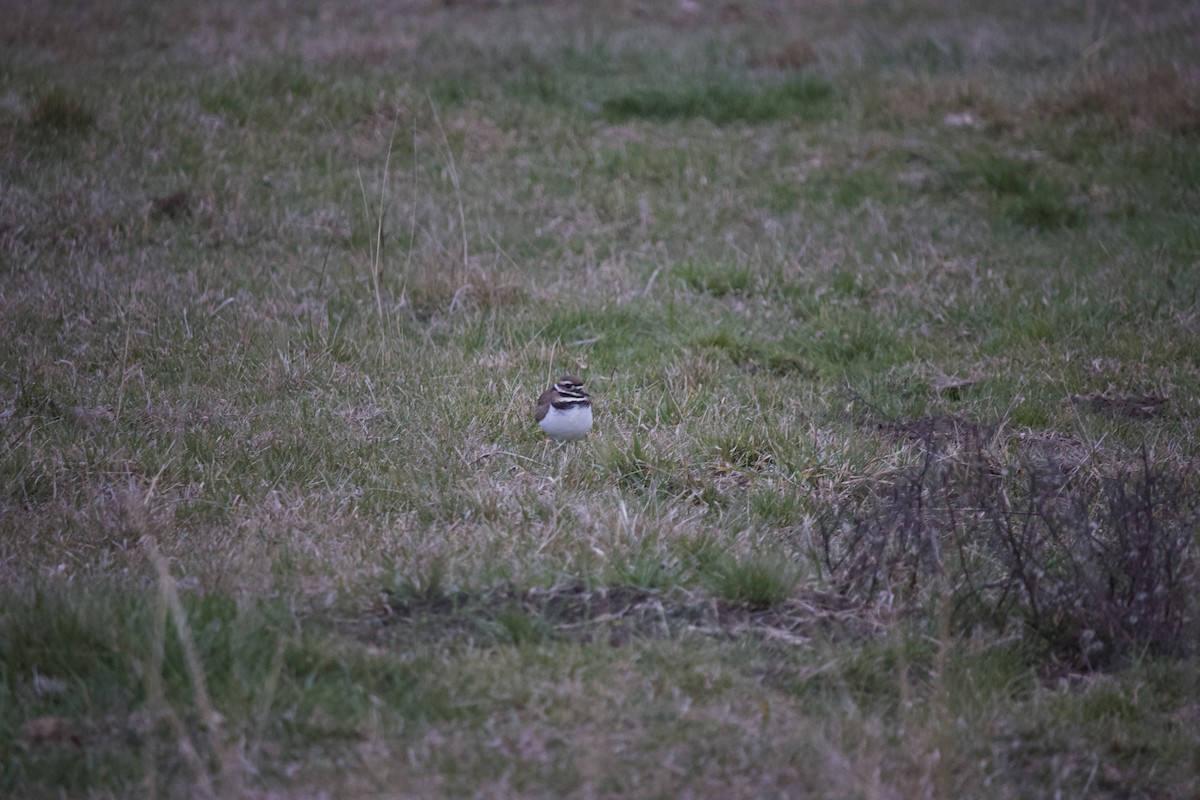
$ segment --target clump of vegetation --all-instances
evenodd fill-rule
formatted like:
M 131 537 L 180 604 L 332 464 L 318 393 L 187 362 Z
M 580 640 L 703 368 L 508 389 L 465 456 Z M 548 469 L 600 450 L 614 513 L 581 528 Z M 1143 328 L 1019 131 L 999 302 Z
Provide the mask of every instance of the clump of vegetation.
M 1043 94 L 1036 104 L 1040 112 L 1049 113 L 1073 123 L 1081 120 L 1126 134 L 1132 131 L 1152 127 L 1180 136 L 1194 138 L 1200 135 L 1200 103 L 1194 76 L 1189 77 L 1176 68 L 1155 68 L 1131 74 L 1125 70 L 1082 75 L 1061 91 Z
M 814 363 L 807 358 L 803 348 L 795 341 L 776 342 L 756 340 L 736 335 L 728 330 L 719 330 L 695 340 L 695 346 L 723 352 L 732 362 L 747 372 L 751 373 L 763 370 L 782 375 L 792 373 L 804 374 L 814 370 Z
M 658 121 L 704 117 L 717 124 L 725 124 L 738 121 L 754 123 L 792 117 L 813 120 L 827 112 L 833 95 L 833 86 L 819 79 L 806 77 L 780 84 L 757 87 L 748 84 L 720 83 L 674 90 L 642 89 L 605 100 L 601 109 L 608 120 L 621 121 L 637 118 Z
M 744 264 L 714 264 L 690 260 L 676 268 L 676 275 L 688 286 L 697 291 L 708 293 L 715 297 L 722 297 L 729 294 L 747 296 L 757 287 L 759 277 L 757 271 Z
M 723 558 L 711 567 L 710 582 L 717 595 L 731 602 L 742 604 L 753 610 L 761 610 L 773 607 L 787 599 L 795 589 L 799 579 L 797 567 L 786 558 L 763 555 L 757 555 L 739 559 L 732 557 Z
M 1027 192 L 1015 196 L 1002 204 L 1005 215 L 1019 224 L 1040 230 L 1049 230 L 1078 227 L 1084 222 L 1085 218 L 1081 210 L 1071 205 L 1067 193 L 1063 188 L 1047 182 L 1032 182 Z
M 30 122 L 35 128 L 54 131 L 63 134 L 83 134 L 94 127 L 96 121 L 94 112 L 86 104 L 73 94 L 60 87 L 54 87 L 36 96 L 29 115 Z
M 997 197 L 997 203 L 1005 217 L 1021 225 L 1039 230 L 1050 230 L 1078 227 L 1086 221 L 1082 210 L 1071 202 L 1068 189 L 1059 183 L 1040 174 L 1035 162 L 988 156 L 970 161 L 969 169 L 979 175 L 987 186 Z
M 989 188 L 1000 195 L 1022 196 L 1030 193 L 1035 173 L 1035 166 L 1032 162 L 991 156 L 974 159 L 969 168 L 980 176 Z
M 942 586 L 949 589 L 955 621 L 959 626 L 993 625 L 1005 630 L 1016 619 L 1033 647 L 1077 667 L 1098 667 L 1150 653 L 1174 656 L 1191 655 L 1200 631 L 1200 605 L 1191 589 L 1200 578 L 1200 552 L 1196 540 L 1200 503 L 1189 475 L 1167 473 L 1144 460 L 1139 470 L 1102 478 L 1082 476 L 1070 465 L 1021 457 L 1011 475 L 982 447 L 978 429 L 971 434 L 969 448 L 950 459 L 928 429 L 922 466 L 895 479 L 853 508 L 843 507 L 822 519 L 819 555 L 828 575 L 846 590 L 867 598 L 883 593 L 914 604 L 930 603 Z

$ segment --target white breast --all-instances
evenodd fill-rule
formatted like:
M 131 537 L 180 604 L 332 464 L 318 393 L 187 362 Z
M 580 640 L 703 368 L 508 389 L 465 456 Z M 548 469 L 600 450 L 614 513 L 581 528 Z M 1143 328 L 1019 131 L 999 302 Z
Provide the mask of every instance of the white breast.
M 551 407 L 539 423 L 542 429 L 550 436 L 561 441 L 577 440 L 582 438 L 592 429 L 593 419 L 591 406 L 578 406 L 564 411 Z

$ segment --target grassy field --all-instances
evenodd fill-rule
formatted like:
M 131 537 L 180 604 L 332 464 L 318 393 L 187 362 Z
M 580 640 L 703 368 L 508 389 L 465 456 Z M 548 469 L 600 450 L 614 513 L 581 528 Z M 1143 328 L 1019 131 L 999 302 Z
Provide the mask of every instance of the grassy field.
M 0 51 L 0 797 L 467 797 L 1188 798 L 1200 795 L 1200 436 L 1200 12 L 1194 2 L 803 2 L 230 2 L 7 3 Z M 548 443 L 532 421 L 532 400 L 564 370 L 581 374 L 596 398 L 596 428 L 582 443 Z

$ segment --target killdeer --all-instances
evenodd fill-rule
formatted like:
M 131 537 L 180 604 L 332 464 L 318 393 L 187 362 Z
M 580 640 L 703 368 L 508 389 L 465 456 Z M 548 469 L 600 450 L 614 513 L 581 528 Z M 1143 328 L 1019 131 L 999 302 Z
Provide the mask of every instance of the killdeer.
M 582 381 L 577 376 L 565 375 L 560 377 L 554 385 L 539 396 L 535 410 L 535 418 L 540 426 L 549 436 L 558 441 L 568 441 L 582 439 L 590 430 L 593 423 L 592 405 L 589 393 L 584 391 Z

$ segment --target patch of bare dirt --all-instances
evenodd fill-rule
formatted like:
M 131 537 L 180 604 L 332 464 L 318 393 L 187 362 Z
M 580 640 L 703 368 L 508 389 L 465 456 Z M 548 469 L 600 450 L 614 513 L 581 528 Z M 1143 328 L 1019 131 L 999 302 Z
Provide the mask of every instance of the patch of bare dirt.
M 767 55 L 751 58 L 749 62 L 752 67 L 799 71 L 815 65 L 819 60 L 816 51 L 808 41 L 803 39 L 797 39 L 791 41 Z
M 1071 396 L 1071 402 L 1086 407 L 1093 411 L 1119 417 L 1142 420 L 1151 419 L 1161 416 L 1168 409 L 1169 397 L 1152 393 L 1144 394 L 1125 394 L 1109 390 L 1105 392 Z
M 121 744 L 136 745 L 147 737 L 153 726 L 153 718 L 144 712 L 136 711 L 127 715 L 109 714 L 101 717 L 83 718 L 49 715 L 33 718 L 26 721 L 18 729 L 15 741 L 19 748 L 26 751 L 47 747 L 62 746 L 80 748 L 106 744 Z
M 968 418 L 956 415 L 933 415 L 910 420 L 878 420 L 871 423 L 884 437 L 898 442 L 919 443 L 947 443 L 957 446 L 972 445 L 990 438 L 989 432 L 985 426 Z

